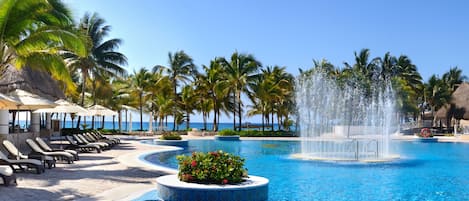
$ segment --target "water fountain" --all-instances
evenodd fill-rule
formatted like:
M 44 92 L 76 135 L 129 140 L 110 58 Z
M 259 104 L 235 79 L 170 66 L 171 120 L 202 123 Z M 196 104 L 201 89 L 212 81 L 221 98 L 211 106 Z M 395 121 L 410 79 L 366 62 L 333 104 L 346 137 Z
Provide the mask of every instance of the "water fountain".
M 338 81 L 324 73 L 318 71 L 310 75 L 303 75 L 298 79 L 296 89 L 296 97 L 302 145 L 302 152 L 294 156 L 302 159 L 336 161 L 356 161 L 375 162 L 392 160 L 397 157 L 389 152 L 390 134 L 396 129 L 394 119 L 395 119 L 393 91 L 389 81 L 377 80 L 369 83 L 368 87 L 358 80 L 354 79 Z

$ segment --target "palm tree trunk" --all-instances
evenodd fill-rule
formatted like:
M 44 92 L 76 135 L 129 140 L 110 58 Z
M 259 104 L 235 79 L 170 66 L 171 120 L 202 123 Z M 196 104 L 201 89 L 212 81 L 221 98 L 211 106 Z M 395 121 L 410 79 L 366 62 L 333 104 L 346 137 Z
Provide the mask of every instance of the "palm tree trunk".
M 95 116 L 92 116 L 92 125 L 91 129 L 94 129 L 95 123 Z
M 141 92 L 139 96 L 140 116 L 140 131 L 143 131 L 143 107 L 142 98 L 143 94 Z
M 102 129 L 104 129 L 104 125 L 105 121 L 104 123 L 105 117 L 106 116 L 102 116 L 102 120 L 101 123 L 102 121 L 101 128 Z M 113 120 L 114 122 L 114 119 Z
M 190 112 L 188 111 L 186 111 L 187 115 L 187 117 L 186 121 L 187 119 L 186 124 L 186 130 L 188 130 L 190 125 Z
M 217 120 L 217 130 L 216 131 L 220 130 L 219 129 L 220 115 L 220 110 L 218 111 Z
M 63 124 L 62 128 L 65 128 L 65 124 L 67 113 L 64 113 L 63 120 Z
M 121 112 L 123 111 L 119 110 L 118 111 L 118 129 L 120 134 L 122 131 L 122 113 Z
M 241 131 L 242 121 L 242 113 L 241 106 L 241 102 L 240 97 L 241 93 L 240 90 L 237 94 L 238 110 L 238 115 L 239 123 L 238 121 L 239 129 L 238 127 L 239 131 Z
M 174 100 L 174 102 L 177 106 L 178 101 L 177 90 L 177 86 L 175 78 L 173 84 Z M 174 109 L 173 112 L 173 131 L 177 130 L 176 129 L 176 109 Z
M 265 130 L 265 118 L 264 111 L 262 111 L 262 118 L 261 116 L 262 120 L 262 132 L 266 131 Z
M 83 78 L 82 84 L 81 101 L 81 106 L 84 107 L 85 94 L 86 78 L 86 72 L 84 71 L 82 71 L 82 80 Z M 81 115 L 80 117 L 79 115 L 77 122 L 76 128 L 80 128 Z
M 281 124 L 282 120 L 280 119 L 282 119 L 280 115 L 278 114 L 277 113 L 278 127 L 279 132 L 281 129 Z
M 272 104 L 271 111 L 271 131 L 274 131 L 274 111 L 273 106 Z
M 207 117 L 206 112 L 202 112 L 203 114 L 203 129 L 204 131 L 207 130 Z
M 217 131 L 217 119 L 218 105 L 217 107 L 215 102 L 213 103 L 215 104 L 214 111 L 213 125 L 213 129 L 211 130 L 216 131 Z

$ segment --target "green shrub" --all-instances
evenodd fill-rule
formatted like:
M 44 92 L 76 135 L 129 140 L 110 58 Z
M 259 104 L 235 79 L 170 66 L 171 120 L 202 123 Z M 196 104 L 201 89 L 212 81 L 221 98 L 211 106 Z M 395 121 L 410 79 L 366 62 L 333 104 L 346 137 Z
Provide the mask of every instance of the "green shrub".
M 180 140 L 183 138 L 176 132 L 165 132 L 167 133 L 163 133 L 161 137 L 160 138 L 160 139 L 165 140 Z
M 194 183 L 213 184 L 236 184 L 242 182 L 247 176 L 247 169 L 244 168 L 244 158 L 220 151 L 209 152 L 205 153 L 199 152 L 193 152 L 191 156 L 187 156 L 181 155 L 177 156 L 179 167 L 178 177 L 181 181 Z
M 220 131 L 219 130 L 218 135 L 223 136 L 231 136 L 238 135 L 238 133 L 239 132 L 235 131 L 229 129 L 225 129 Z

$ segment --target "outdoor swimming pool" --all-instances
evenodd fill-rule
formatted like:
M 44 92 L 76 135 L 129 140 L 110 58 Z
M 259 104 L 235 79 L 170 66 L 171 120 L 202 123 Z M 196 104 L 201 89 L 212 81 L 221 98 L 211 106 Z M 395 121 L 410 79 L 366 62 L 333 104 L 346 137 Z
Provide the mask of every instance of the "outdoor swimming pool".
M 175 156 L 181 154 L 188 154 L 194 151 L 206 151 L 221 150 L 240 155 L 246 158 L 245 164 L 250 174 L 269 178 L 269 201 L 298 201 L 321 200 L 469 200 L 469 144 L 459 143 L 430 143 L 394 141 L 392 145 L 393 152 L 399 154 L 402 158 L 396 161 L 376 164 L 356 163 L 346 163 L 307 161 L 294 160 L 288 157 L 292 154 L 300 152 L 301 143 L 296 141 L 251 141 L 247 140 L 237 141 L 191 140 L 187 149 L 179 151 L 154 154 L 146 156 L 145 159 L 153 163 L 177 169 L 177 163 Z M 155 192 L 149 192 L 139 200 L 157 199 Z

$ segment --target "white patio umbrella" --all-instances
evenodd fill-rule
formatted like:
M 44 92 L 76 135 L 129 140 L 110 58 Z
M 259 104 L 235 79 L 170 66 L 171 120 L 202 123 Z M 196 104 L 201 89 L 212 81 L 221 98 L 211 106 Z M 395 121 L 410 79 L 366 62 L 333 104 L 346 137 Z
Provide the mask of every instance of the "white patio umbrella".
M 17 105 L 16 109 L 21 110 L 35 110 L 45 108 L 52 108 L 56 106 L 57 106 L 57 104 L 48 99 L 44 98 L 40 96 L 20 89 L 16 89 L 16 90 L 9 93 L 8 95 L 14 100 L 19 103 L 21 105 Z
M 118 115 L 118 113 L 110 109 L 100 105 L 94 105 L 92 106 L 87 108 L 88 112 L 89 115 L 83 115 L 86 116 L 111 116 Z
M 8 96 L 1 93 L 0 94 L 0 109 L 17 109 L 18 107 L 21 103 L 9 97 Z
M 17 105 L 16 109 L 19 110 L 33 110 L 45 108 L 52 108 L 56 106 L 58 104 L 56 104 L 50 100 L 42 97 L 38 95 L 19 89 L 16 89 L 16 90 L 9 93 L 8 95 L 15 101 L 20 103 L 20 105 Z M 19 142 L 19 135 L 15 135 L 17 136 L 18 147 L 22 148 Z M 19 123 L 19 119 L 18 117 L 18 121 Z
M 92 106 L 87 108 L 87 111 L 89 112 L 83 113 L 77 113 L 77 115 L 84 116 L 111 116 L 118 115 L 118 113 L 110 109 L 100 105 L 94 105 Z
M 47 108 L 35 110 L 33 113 L 88 113 L 88 110 L 74 103 L 72 103 L 62 99 L 60 99 L 54 102 L 58 105 L 53 108 Z

